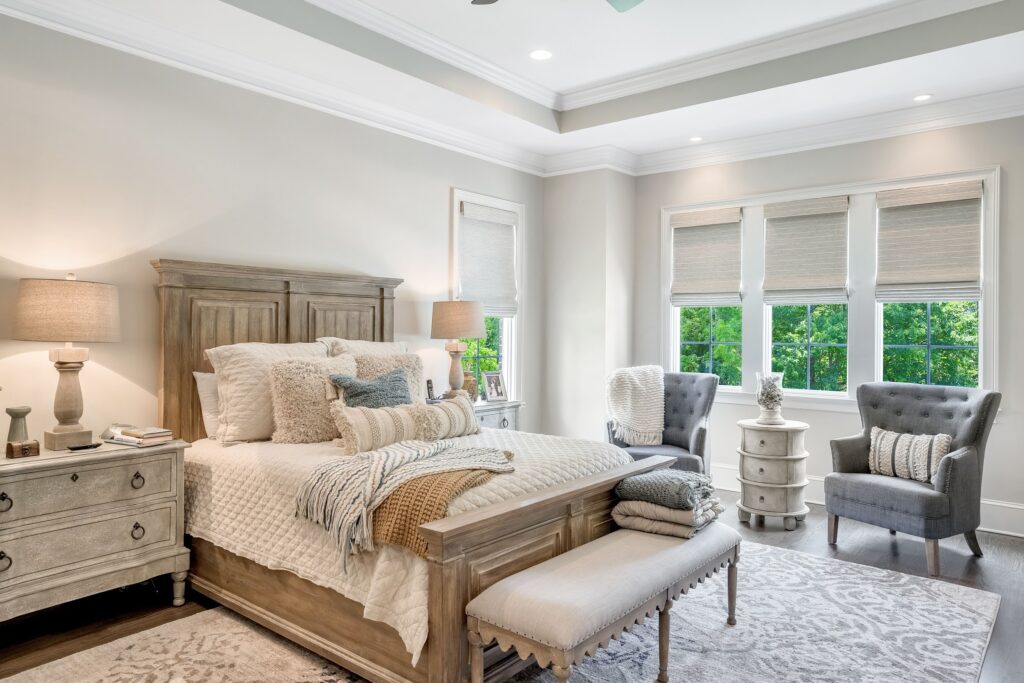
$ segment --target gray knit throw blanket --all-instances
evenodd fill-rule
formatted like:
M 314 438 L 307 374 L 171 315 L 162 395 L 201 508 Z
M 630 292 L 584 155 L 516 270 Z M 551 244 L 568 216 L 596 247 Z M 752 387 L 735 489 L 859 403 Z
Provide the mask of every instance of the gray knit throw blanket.
M 486 447 L 459 447 L 453 439 L 433 442 L 405 441 L 376 450 L 355 455 L 339 457 L 318 466 L 300 488 L 296 500 L 297 514 L 325 528 L 340 547 L 345 569 L 349 555 L 374 549 L 372 524 L 374 511 L 389 495 L 404 483 L 422 476 L 460 470 L 476 469 L 502 473 L 514 471 L 514 466 L 503 450 Z
M 693 510 L 702 501 L 712 496 L 715 490 L 708 475 L 672 469 L 661 469 L 627 478 L 621 481 L 616 488 L 616 493 L 621 500 L 643 501 L 679 510 Z

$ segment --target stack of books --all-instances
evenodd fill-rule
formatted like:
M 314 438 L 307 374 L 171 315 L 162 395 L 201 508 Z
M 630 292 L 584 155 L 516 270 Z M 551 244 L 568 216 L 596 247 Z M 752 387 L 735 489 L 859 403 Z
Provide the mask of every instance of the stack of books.
M 131 425 L 112 425 L 104 436 L 106 441 L 116 444 L 130 445 L 140 447 L 155 445 L 173 440 L 173 435 L 171 431 L 163 428 L 155 427 L 138 427 Z

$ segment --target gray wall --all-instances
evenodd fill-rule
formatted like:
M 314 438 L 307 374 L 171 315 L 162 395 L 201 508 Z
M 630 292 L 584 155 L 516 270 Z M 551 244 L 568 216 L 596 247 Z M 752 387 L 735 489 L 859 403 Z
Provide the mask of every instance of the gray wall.
M 985 466 L 983 526 L 1024 534 L 1024 469 L 1020 465 L 1019 445 L 1024 442 L 1024 422 L 1020 421 L 1024 398 L 1024 366 L 1015 341 L 1024 338 L 1024 317 L 1021 312 L 1024 282 L 1019 265 L 1024 257 L 1024 117 L 775 157 L 642 177 L 637 180 L 636 213 L 636 262 L 634 363 L 659 363 L 659 257 L 660 208 L 668 206 L 718 200 L 803 188 L 1001 166 L 1000 248 L 999 386 L 1004 396 L 1001 412 L 993 431 Z M 786 417 L 809 422 L 810 476 L 809 499 L 822 500 L 821 478 L 831 470 L 828 442 L 831 437 L 858 432 L 860 420 L 856 414 L 818 410 L 785 409 Z M 713 411 L 709 445 L 717 484 L 734 488 L 736 471 L 737 420 L 755 415 L 756 407 L 718 403 Z
M 10 316 L 18 277 L 59 277 L 71 269 L 81 278 L 117 283 L 122 297 L 123 343 L 92 346 L 92 360 L 82 372 L 87 425 L 99 430 L 112 421 L 154 423 L 157 404 L 157 301 L 150 258 L 161 257 L 403 277 L 396 305 L 396 335 L 420 351 L 438 388 L 446 385 L 448 358 L 441 343 L 429 340 L 431 301 L 447 298 L 450 188 L 454 186 L 523 203 L 527 206 L 527 306 L 524 393 L 526 426 L 538 428 L 541 290 L 542 181 L 535 177 L 230 86 L 0 16 L 0 346 L 0 407 L 31 404 L 30 428 L 34 437 L 53 424 L 51 406 L 58 376 L 47 359 L 48 344 L 11 341 Z

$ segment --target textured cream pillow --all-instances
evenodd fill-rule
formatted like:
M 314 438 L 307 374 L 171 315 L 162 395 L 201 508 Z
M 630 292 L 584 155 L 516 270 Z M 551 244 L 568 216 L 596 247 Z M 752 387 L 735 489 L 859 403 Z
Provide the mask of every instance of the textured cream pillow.
M 357 373 L 357 378 L 368 380 L 375 379 L 397 368 L 405 369 L 410 391 L 413 402 L 421 404 L 426 402 L 424 373 L 422 359 L 416 354 L 398 354 L 389 356 L 369 355 L 356 355 Z
M 331 358 L 299 358 L 275 362 L 271 369 L 271 380 L 274 416 L 274 429 L 272 440 L 276 443 L 316 443 L 329 441 L 337 437 L 338 433 L 330 409 L 330 403 L 338 397 L 338 390 L 329 379 L 332 374 L 354 375 L 356 371 L 355 359 L 350 354 Z
M 193 372 L 200 404 L 204 428 L 209 438 L 216 439 L 219 426 L 219 400 L 216 373 L 209 373 Z
M 217 438 L 223 443 L 265 440 L 270 439 L 273 432 L 273 408 L 270 375 L 270 369 L 275 362 L 290 358 L 327 357 L 327 347 L 322 342 L 289 344 L 243 343 L 217 347 L 206 351 L 206 355 L 213 366 L 217 375 L 220 411 Z
M 334 442 L 346 456 L 378 449 L 402 441 L 423 439 L 429 431 L 426 425 L 427 409 L 425 405 L 414 404 L 374 409 L 363 407 L 346 407 L 342 401 L 333 401 L 330 408 L 339 436 Z
M 427 418 L 425 426 L 427 431 L 419 437 L 425 440 L 436 440 L 476 434 L 481 430 L 472 404 L 466 395 L 459 396 L 426 406 Z
M 909 479 L 929 483 L 938 471 L 939 463 L 949 451 L 952 440 L 951 436 L 945 434 L 931 435 L 917 435 L 887 431 L 877 427 L 873 427 L 870 434 L 869 469 L 870 473 Z
M 348 340 L 335 337 L 323 337 L 316 340 L 328 345 L 329 355 L 334 356 L 349 354 L 357 356 L 362 355 L 387 356 L 408 353 L 408 346 L 406 342 L 380 342 L 361 340 Z

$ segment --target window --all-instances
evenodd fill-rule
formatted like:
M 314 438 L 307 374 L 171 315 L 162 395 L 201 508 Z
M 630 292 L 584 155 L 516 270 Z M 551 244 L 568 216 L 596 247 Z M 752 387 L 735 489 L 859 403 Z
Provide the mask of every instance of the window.
M 892 303 L 883 305 L 883 380 L 971 387 L 978 387 L 979 353 L 979 309 L 977 301 L 948 301 L 931 303 Z
M 472 373 L 475 377 L 479 386 L 483 387 L 482 372 L 504 371 L 503 362 L 503 335 L 504 319 L 489 315 L 485 319 L 485 327 L 486 337 L 479 339 L 461 339 L 460 341 L 468 345 L 462 360 L 464 371 Z
M 829 391 L 847 391 L 847 347 L 848 317 L 846 304 L 820 304 L 816 305 L 772 305 L 771 319 L 772 323 L 771 365 L 774 372 L 783 372 L 783 387 L 790 388 Z
M 703 307 L 684 307 L 679 309 L 679 371 L 711 373 L 719 376 L 720 384 L 727 386 L 740 386 L 742 382 L 742 308 L 738 306 L 707 306 Z

